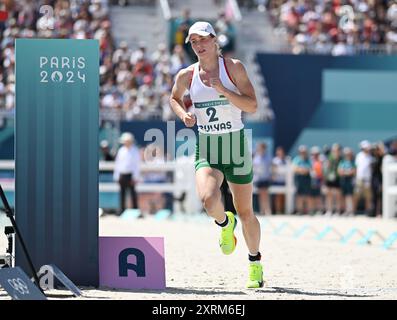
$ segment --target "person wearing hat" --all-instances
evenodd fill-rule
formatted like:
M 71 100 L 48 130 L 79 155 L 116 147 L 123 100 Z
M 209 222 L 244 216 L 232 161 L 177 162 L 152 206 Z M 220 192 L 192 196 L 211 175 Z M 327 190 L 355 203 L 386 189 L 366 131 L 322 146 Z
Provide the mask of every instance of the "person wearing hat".
M 257 102 L 253 86 L 242 63 L 236 59 L 225 58 L 220 55 L 216 34 L 210 23 L 199 21 L 191 26 L 185 41 L 190 44 L 199 61 L 179 71 L 172 89 L 170 104 L 175 113 L 184 123 L 188 127 L 192 127 L 197 123 L 198 133 L 195 162 L 197 191 L 204 208 L 222 230 L 219 243 L 222 252 L 227 255 L 233 253 L 236 247 L 236 240 L 234 232 L 237 221 L 235 216 L 231 211 L 226 211 L 221 200 L 222 195 L 220 188 L 224 179 L 228 182 L 233 198 L 235 208 L 242 224 L 244 238 L 248 248 L 249 276 L 246 286 L 250 288 L 257 288 L 263 286 L 263 276 L 260 250 L 260 224 L 253 212 L 253 183 L 252 157 L 244 131 L 244 126 L 241 116 L 242 112 L 254 113 L 257 109 Z M 193 105 L 194 114 L 186 109 L 183 100 L 184 94 L 188 89 Z
M 124 132 L 121 136 L 119 141 L 122 145 L 116 154 L 113 177 L 119 184 L 120 188 L 120 215 L 127 208 L 126 199 L 126 194 L 128 190 L 130 192 L 132 208 L 137 209 L 138 207 L 138 200 L 135 188 L 136 181 L 139 177 L 140 157 L 139 149 L 134 144 L 134 136 L 128 132 Z
M 295 184 L 296 188 L 296 210 L 298 214 L 303 214 L 305 211 L 310 212 L 311 210 L 311 174 L 310 176 L 312 164 L 309 157 L 307 147 L 304 145 L 300 145 L 298 149 L 299 154 L 293 159 L 292 163 L 293 167 Z M 306 210 L 304 209 L 306 204 Z
M 131 56 L 131 52 L 126 41 L 125 42 L 124 40 L 120 42 L 119 47 L 115 50 L 113 54 L 112 59 L 113 64 L 118 64 L 123 61 L 128 62 Z
M 354 179 L 356 172 L 356 168 L 354 160 L 354 155 L 352 149 L 347 147 L 343 149 L 343 158 L 340 162 L 338 166 L 338 172 L 340 179 L 340 184 L 343 198 L 344 202 L 345 215 L 351 216 L 354 215 L 355 211 L 353 199 L 354 185 Z

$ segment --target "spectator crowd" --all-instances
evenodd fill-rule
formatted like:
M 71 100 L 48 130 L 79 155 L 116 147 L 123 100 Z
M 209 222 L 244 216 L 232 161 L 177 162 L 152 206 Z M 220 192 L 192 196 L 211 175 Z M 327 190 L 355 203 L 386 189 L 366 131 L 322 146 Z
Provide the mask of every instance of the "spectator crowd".
M 304 145 L 299 146 L 297 155 L 291 157 L 287 155 L 282 147 L 277 147 L 274 156 L 269 152 L 266 142 L 259 142 L 253 154 L 254 185 L 256 189 L 256 212 L 261 215 L 283 214 L 287 212 L 285 191 L 269 192 L 270 187 L 283 187 L 287 186 L 288 172 L 292 171 L 295 194 L 294 214 L 299 215 L 352 216 L 362 214 L 372 217 L 382 217 L 382 167 L 384 163 L 397 163 L 397 139 L 386 146 L 383 142 L 371 143 L 365 139 L 359 143 L 359 150 L 356 155 L 351 148 L 342 146 L 336 142 L 330 148 L 326 145 L 321 148 L 317 146 L 308 147 Z M 115 161 L 114 181 L 120 183 L 120 214 L 126 209 L 129 202 L 132 208 L 139 208 L 145 212 L 154 212 L 164 207 L 167 194 L 153 193 L 137 196 L 135 189 L 136 183 L 167 183 L 173 180 L 172 174 L 157 171 L 141 173 L 139 169 L 142 163 L 149 163 L 161 165 L 170 160 L 169 156 L 157 146 L 149 145 L 140 147 L 135 144 L 133 135 L 125 132 L 120 139 L 121 147 L 114 153 L 110 151 L 107 141 L 102 141 L 100 145 L 101 151 L 101 161 Z M 229 191 L 225 183 L 221 189 L 226 202 Z M 131 201 L 125 196 L 129 190 Z
M 14 109 L 15 83 L 15 56 L 14 39 L 19 38 L 60 38 L 83 39 L 98 39 L 100 48 L 100 105 L 102 120 L 132 120 L 155 119 L 165 121 L 175 119 L 175 115 L 170 108 L 168 101 L 174 78 L 178 71 L 192 63 L 193 57 L 190 46 L 184 43 L 188 29 L 194 22 L 190 17 L 190 10 L 184 10 L 181 17 L 176 19 L 177 29 L 170 53 L 165 43 L 159 43 L 157 49 L 153 52 L 148 52 L 145 42 L 136 43 L 134 48 L 130 47 L 125 40 L 116 45 L 112 33 L 112 25 L 109 15 L 108 0 L 7 0 L 5 8 L 8 12 L 8 20 L 0 23 L 0 43 L 1 47 L 0 64 L 0 110 L 12 113 Z M 224 49 L 229 50 L 234 46 L 232 33 L 233 29 L 228 18 L 221 12 L 215 26 L 220 34 Z M 50 15 L 43 15 L 43 8 L 50 8 Z
M 126 42 L 122 41 L 116 47 L 112 32 L 112 24 L 109 17 L 108 0 L 44 0 L 40 1 L 26 0 L 10 0 L 5 3 L 8 14 L 8 20 L 0 24 L 0 40 L 2 52 L 0 58 L 0 110 L 14 111 L 15 81 L 14 67 L 15 63 L 15 56 L 14 39 L 19 38 L 60 38 L 83 39 L 98 39 L 100 49 L 100 108 L 103 115 L 117 115 L 117 120 L 145 119 L 156 118 L 168 120 L 174 117 L 168 105 L 168 97 L 172 84 L 174 75 L 189 62 L 180 46 L 176 46 L 172 54 L 167 53 L 165 44 L 159 44 L 157 50 L 150 54 L 146 51 L 145 43 L 137 43 L 135 49 L 129 48 Z M 50 6 L 52 11 L 50 16 L 41 14 L 39 9 L 46 5 Z
M 0 23 L 0 43 L 1 47 L 0 64 L 0 109 L 12 111 L 14 109 L 15 79 L 14 69 L 15 65 L 15 51 L 14 42 L 16 38 L 58 38 L 87 39 L 91 38 L 98 39 L 100 44 L 101 62 L 101 67 L 107 58 L 113 51 L 113 41 L 111 33 L 111 24 L 108 15 L 108 8 L 106 0 L 95 0 L 91 1 L 73 0 L 43 0 L 39 1 L 27 0 L 6 0 L 2 9 L 8 11 L 8 19 Z
M 283 30 L 287 33 L 288 41 L 292 48 L 292 52 L 296 54 L 309 53 L 340 55 L 351 55 L 363 52 L 380 50 L 383 45 L 382 52 L 390 50 L 397 45 L 397 2 L 393 0 L 326 0 L 322 1 L 316 0 L 267 0 L 266 7 L 274 27 Z
M 397 140 L 392 141 L 387 149 L 383 143 L 372 144 L 364 139 L 360 144 L 360 151 L 356 154 L 349 148 L 336 143 L 330 148 L 326 145 L 322 149 L 316 145 L 310 148 L 304 145 L 299 146 L 297 155 L 291 159 L 285 155 L 284 151 L 280 146 L 276 150 L 276 155 L 272 158 L 268 151 L 265 143 L 258 144 L 254 157 L 254 183 L 258 191 L 259 214 L 272 214 L 274 208 L 275 213 L 285 213 L 284 203 L 285 199 L 283 194 L 276 193 L 272 202 L 268 190 L 269 186 L 286 185 L 286 169 L 292 164 L 295 187 L 295 214 L 342 215 L 352 216 L 360 212 L 369 216 L 382 216 L 382 163 L 387 162 L 397 162 Z

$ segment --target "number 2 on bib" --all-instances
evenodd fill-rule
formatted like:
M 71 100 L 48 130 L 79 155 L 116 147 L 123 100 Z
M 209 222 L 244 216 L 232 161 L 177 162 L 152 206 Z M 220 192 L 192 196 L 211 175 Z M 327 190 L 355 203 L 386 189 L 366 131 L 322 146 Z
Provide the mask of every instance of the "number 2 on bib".
M 209 122 L 212 122 L 220 120 L 218 119 L 220 118 L 216 117 L 216 109 L 212 107 L 210 107 L 206 109 L 206 113 L 209 117 Z

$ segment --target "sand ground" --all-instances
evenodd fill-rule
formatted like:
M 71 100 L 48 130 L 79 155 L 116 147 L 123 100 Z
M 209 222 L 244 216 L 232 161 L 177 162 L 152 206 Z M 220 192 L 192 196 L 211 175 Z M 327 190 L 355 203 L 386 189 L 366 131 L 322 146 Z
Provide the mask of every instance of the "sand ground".
M 340 244 L 337 233 L 330 232 L 322 241 L 315 239 L 315 233 L 330 225 L 342 234 L 355 227 L 365 232 L 375 228 L 384 238 L 397 230 L 397 220 L 386 220 L 362 217 L 340 217 L 274 216 L 267 218 L 259 217 L 262 229 L 261 251 L 263 258 L 265 285 L 262 289 L 249 290 L 244 287 L 247 276 L 247 253 L 240 223 L 236 229 L 238 244 L 235 252 L 229 256 L 223 256 L 217 244 L 219 229 L 206 215 L 193 215 L 188 217 L 178 216 L 173 219 L 158 221 L 151 217 L 137 220 L 125 220 L 112 216 L 100 217 L 100 236 L 162 236 L 165 240 L 166 274 L 167 287 L 164 291 L 148 290 L 116 290 L 83 288 L 83 297 L 77 299 L 140 299 L 175 300 L 186 299 L 249 300 L 264 299 L 269 300 L 290 299 L 397 299 L 397 242 L 390 250 L 382 249 L 382 239 L 375 237 L 369 245 L 358 245 L 359 236 L 354 237 L 346 244 Z M 67 291 L 61 290 L 46 291 L 50 298 L 73 299 Z M 313 227 L 296 240 L 293 236 L 294 232 L 306 224 Z M 289 224 L 277 236 L 274 231 L 285 221 Z M 8 299 L 6 293 L 0 288 L 0 299 Z M 1 239 L 0 248 L 5 248 L 5 239 Z

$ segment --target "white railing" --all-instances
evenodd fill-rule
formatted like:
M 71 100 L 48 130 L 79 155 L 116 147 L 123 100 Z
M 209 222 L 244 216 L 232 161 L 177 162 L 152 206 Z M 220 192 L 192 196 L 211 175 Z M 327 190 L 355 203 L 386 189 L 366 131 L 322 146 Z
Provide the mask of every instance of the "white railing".
M 292 214 L 294 210 L 294 198 L 295 192 L 294 177 L 292 164 L 288 161 L 288 165 L 277 169 L 277 175 L 284 175 L 285 177 L 286 184 L 281 186 L 273 185 L 269 186 L 269 194 L 285 194 L 285 210 L 287 214 Z M 256 188 L 254 186 L 254 192 L 257 192 Z
M 386 163 L 384 162 L 382 167 L 383 179 L 383 183 L 382 187 L 383 193 L 382 198 L 382 204 L 383 210 L 382 215 L 384 219 L 389 219 L 397 217 L 397 163 Z
M 195 194 L 194 171 L 193 160 L 180 159 L 176 162 L 156 163 L 145 163 L 141 164 L 140 169 L 141 173 L 158 172 L 173 172 L 173 182 L 157 183 L 147 183 L 138 181 L 136 188 L 138 193 L 145 192 L 164 192 L 171 193 L 178 198 L 184 192 L 186 192 L 186 207 L 191 209 L 191 212 L 196 212 L 200 210 L 200 205 Z M 119 183 L 113 182 L 99 182 L 99 192 L 109 192 L 111 193 L 120 191 Z M 4 191 L 15 191 L 15 186 L 14 179 L 0 179 L 0 183 Z M 114 167 L 114 162 L 99 161 L 99 171 L 113 173 Z M 14 170 L 14 160 L 2 160 L 0 163 L 0 170 Z
M 196 193 L 195 182 L 195 172 L 192 158 L 183 158 L 173 162 L 157 163 L 142 163 L 139 170 L 143 173 L 154 172 L 172 172 L 174 177 L 173 182 L 157 183 L 147 183 L 139 181 L 136 187 L 138 193 L 143 192 L 162 192 L 173 193 L 177 198 L 186 191 L 186 200 L 185 204 L 188 212 L 197 212 L 201 210 L 201 205 Z M 293 178 L 292 165 L 288 165 L 276 173 L 286 176 L 286 186 L 281 186 L 273 185 L 269 187 L 269 194 L 286 194 L 285 203 L 286 213 L 292 213 L 294 209 L 294 196 L 295 190 Z M 115 182 L 101 182 L 99 185 L 99 192 L 119 192 L 119 184 Z M 15 191 L 15 185 L 13 179 L 0 179 L 0 182 L 4 191 Z M 99 161 L 99 172 L 113 172 L 114 166 L 114 162 Z M 14 170 L 14 160 L 2 160 L 0 163 L 0 170 Z M 258 192 L 254 186 L 254 193 Z
M 156 172 L 172 172 L 174 177 L 172 182 L 158 183 L 152 183 L 138 182 L 137 187 L 137 192 L 162 192 L 173 193 L 177 198 L 186 191 L 186 207 L 189 212 L 197 212 L 201 210 L 201 205 L 197 196 L 195 186 L 195 172 L 192 158 L 184 158 L 173 162 L 157 163 L 143 163 L 141 166 L 141 173 Z M 384 219 L 388 219 L 397 217 L 397 163 L 384 163 L 382 168 L 383 172 L 383 210 L 382 215 Z M 286 213 L 292 213 L 294 209 L 294 198 L 295 190 L 292 165 L 290 163 L 276 173 L 286 176 L 286 184 L 283 186 L 271 185 L 269 188 L 269 194 L 285 194 L 285 203 Z M 115 182 L 101 182 L 99 185 L 99 192 L 119 192 L 119 185 Z M 15 191 L 14 179 L 0 179 L 0 183 L 4 191 Z M 114 162 L 109 162 L 99 161 L 99 172 L 113 172 L 114 166 Z M 0 170 L 14 170 L 14 160 L 0 160 Z M 254 186 L 254 193 L 258 192 Z
M 138 192 L 161 192 L 180 193 L 187 190 L 187 184 L 183 183 L 175 176 L 174 182 L 157 183 L 146 183 L 142 182 L 137 184 L 136 188 Z M 140 170 L 142 173 L 153 172 L 174 172 L 176 175 L 176 170 L 184 170 L 183 166 L 178 165 L 173 162 L 166 162 L 161 164 L 155 163 L 145 163 L 140 166 Z M 119 192 L 119 184 L 114 182 L 109 183 L 99 183 L 99 192 Z M 113 173 L 114 167 L 114 162 L 110 162 L 100 161 L 99 166 L 99 172 L 108 172 Z

